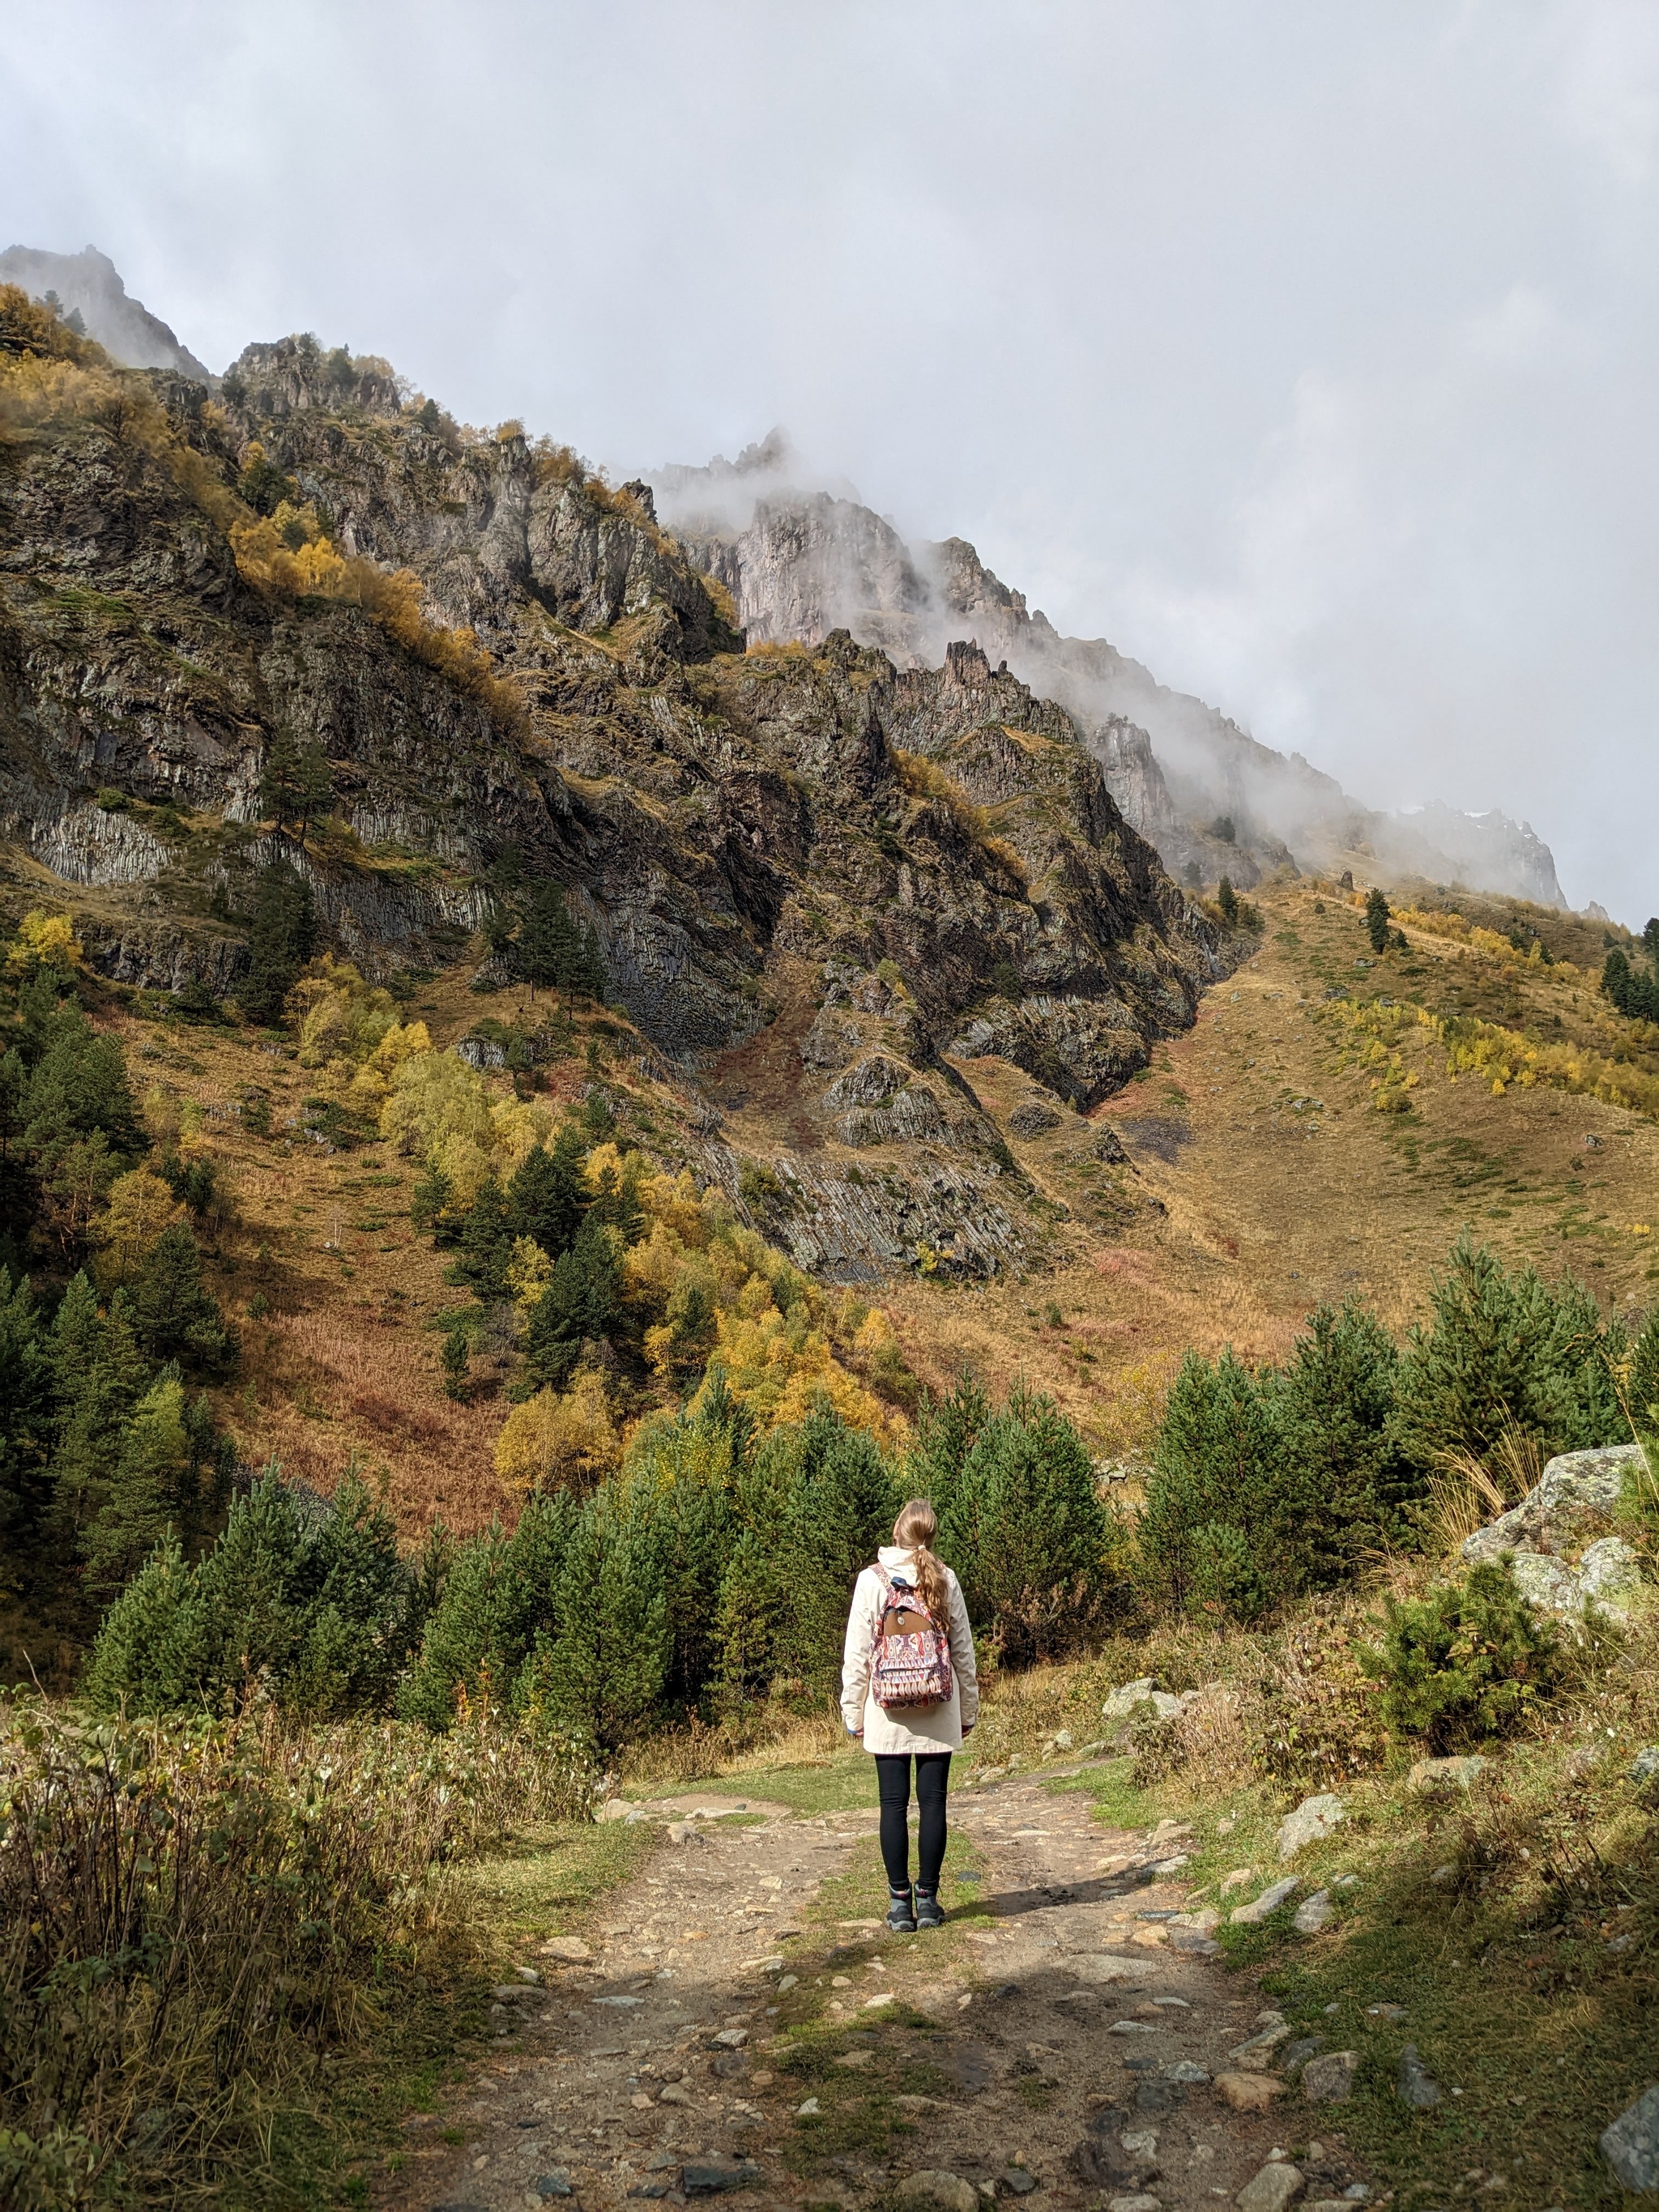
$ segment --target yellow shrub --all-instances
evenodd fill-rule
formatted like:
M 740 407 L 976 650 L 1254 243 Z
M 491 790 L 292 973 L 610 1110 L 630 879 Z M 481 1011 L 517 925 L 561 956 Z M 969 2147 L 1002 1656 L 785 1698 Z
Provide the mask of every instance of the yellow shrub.
M 489 1092 L 479 1074 L 455 1054 L 428 1050 L 407 1059 L 396 1071 L 392 1089 L 380 1117 L 381 1133 L 405 1151 L 431 1160 L 452 1138 L 465 1139 L 486 1159 L 493 1140 Z
M 866 1431 L 886 1449 L 892 1449 L 908 1436 L 908 1424 L 878 1401 L 839 1364 L 822 1333 L 793 1322 L 773 1308 L 751 1316 L 732 1310 L 720 1317 L 710 1365 L 720 1364 L 732 1394 L 749 1407 L 762 1425 L 770 1427 L 805 1419 L 822 1398 L 849 1425 Z
M 93 1225 L 94 1237 L 100 1249 L 96 1271 L 100 1285 L 109 1289 L 129 1280 L 138 1272 L 166 1228 L 184 1212 L 166 1183 L 149 1170 L 141 1168 L 118 1176 L 111 1188 L 107 1206 Z
M 615 1469 L 620 1460 L 620 1443 L 611 1418 L 603 1378 L 592 1370 L 577 1374 L 569 1390 L 562 1396 L 546 1388 L 511 1410 L 495 1449 L 495 1470 L 504 1483 L 519 1492 L 548 1487 L 590 1488 Z
M 44 964 L 62 968 L 70 966 L 82 960 L 83 947 L 75 935 L 72 921 L 67 915 L 52 915 L 35 908 L 26 915 L 20 923 L 17 936 L 7 948 L 7 966 L 13 969 Z
M 521 1237 L 514 1239 L 512 1258 L 506 1272 L 507 1283 L 521 1322 L 526 1320 L 540 1300 L 552 1278 L 553 1262 L 546 1252 L 532 1237 Z
M 368 1059 L 387 1034 L 398 1026 L 396 1006 L 388 992 L 369 985 L 354 966 L 327 955 L 289 992 L 285 1011 L 299 1024 L 299 1055 L 301 1065 L 315 1067 L 337 1060 L 356 1062 Z

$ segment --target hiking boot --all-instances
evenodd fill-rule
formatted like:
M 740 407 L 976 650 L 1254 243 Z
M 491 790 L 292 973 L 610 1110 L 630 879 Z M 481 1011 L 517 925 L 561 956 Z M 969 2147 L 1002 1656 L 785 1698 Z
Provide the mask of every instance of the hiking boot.
M 915 1893 L 915 1924 L 919 1928 L 943 1927 L 945 1917 L 937 1894 L 924 1892 L 918 1888 Z
M 893 1932 L 915 1932 L 918 1924 L 910 1889 L 901 1892 L 890 1892 L 890 1905 L 887 1916 L 887 1927 Z

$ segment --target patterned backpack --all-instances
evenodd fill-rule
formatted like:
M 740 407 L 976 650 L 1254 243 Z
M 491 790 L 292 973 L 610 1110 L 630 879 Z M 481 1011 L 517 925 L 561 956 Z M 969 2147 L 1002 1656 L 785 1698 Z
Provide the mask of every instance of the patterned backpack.
M 873 1699 L 885 1711 L 937 1705 L 950 1700 L 953 1680 L 948 1633 L 934 1621 L 917 1591 L 904 1583 L 896 1585 L 878 1563 L 874 1569 L 885 1592 L 877 1625 L 871 1675 Z

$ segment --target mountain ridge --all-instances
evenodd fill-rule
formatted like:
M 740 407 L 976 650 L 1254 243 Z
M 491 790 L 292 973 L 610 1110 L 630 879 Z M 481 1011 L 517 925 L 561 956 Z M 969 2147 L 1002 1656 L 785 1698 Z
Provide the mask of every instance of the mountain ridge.
M 811 641 L 828 626 L 842 625 L 895 656 L 933 659 L 964 625 L 992 659 L 1002 659 L 1034 689 L 1059 700 L 1080 722 L 1127 817 L 1184 881 L 1212 882 L 1224 872 L 1247 889 L 1287 860 L 1335 872 L 1357 858 L 1385 881 L 1437 878 L 1565 908 L 1551 853 L 1541 838 L 1495 809 L 1471 817 L 1432 802 L 1415 814 L 1371 810 L 1298 753 L 1279 754 L 1195 696 L 1173 690 L 1105 640 L 1066 637 L 958 537 L 912 546 L 848 485 L 827 491 L 806 485 L 785 434 L 776 429 L 732 462 L 668 467 L 651 475 L 668 521 L 732 593 L 744 633 L 760 640 Z M 1230 822 L 1233 836 L 1214 835 L 1213 824 Z

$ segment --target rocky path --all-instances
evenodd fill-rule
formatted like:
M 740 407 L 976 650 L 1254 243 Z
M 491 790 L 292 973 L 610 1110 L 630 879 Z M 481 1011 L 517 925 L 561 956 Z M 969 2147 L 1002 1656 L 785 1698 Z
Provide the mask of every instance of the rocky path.
M 993 2197 L 1032 2194 L 1078 2212 L 1175 2212 L 1235 2202 L 1249 2212 L 1356 2204 L 1371 2195 L 1341 2140 L 1340 2106 L 1307 2102 L 1279 2069 L 1301 2054 L 1246 1981 L 1224 1972 L 1180 1886 L 1180 1830 L 1143 1835 L 1101 1829 L 1086 1798 L 1013 1779 L 952 1797 L 955 1883 L 946 1877 L 947 1929 L 895 1938 L 875 1918 L 826 1918 L 816 1904 L 822 1885 L 869 1864 L 874 1811 L 809 1816 L 729 1796 L 691 1796 L 648 1808 L 671 1822 L 668 1843 L 636 1881 L 606 1900 L 586 1944 L 562 1938 L 522 1962 L 523 1978 L 497 1992 L 497 2049 L 459 2109 L 410 2123 L 410 2160 L 384 2200 L 392 2212 L 519 2212 L 573 2198 L 583 2212 L 623 2212 L 630 2200 L 684 2202 L 742 2188 L 753 2211 L 913 2200 L 950 2212 L 979 2212 Z M 811 2018 L 821 2033 L 782 2042 L 780 2028 Z

